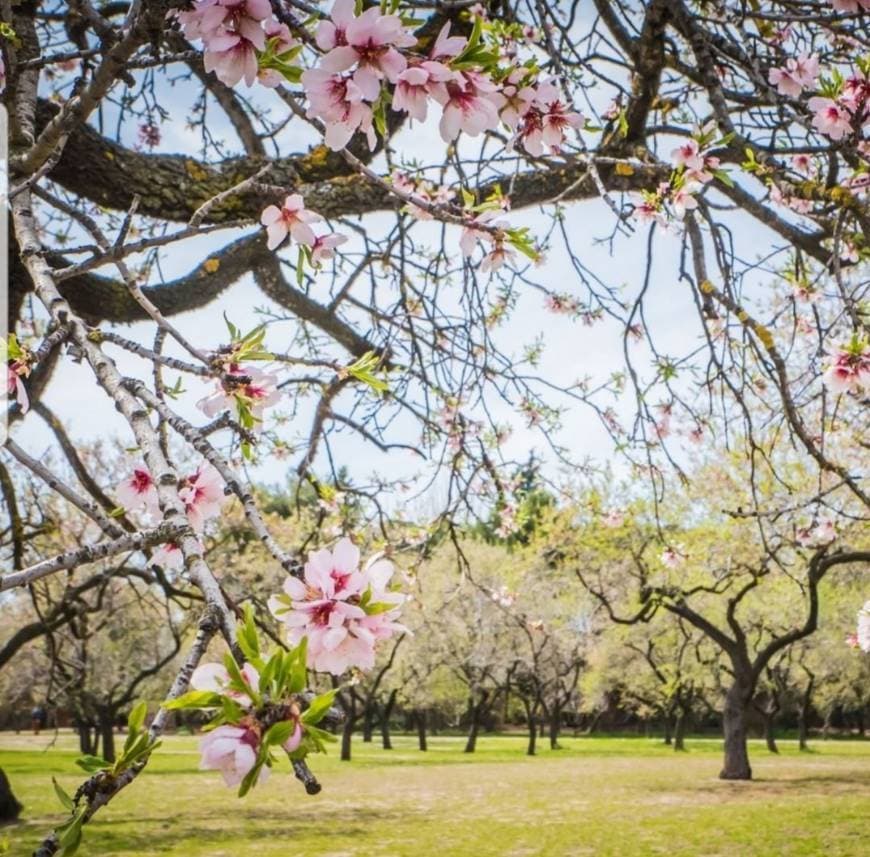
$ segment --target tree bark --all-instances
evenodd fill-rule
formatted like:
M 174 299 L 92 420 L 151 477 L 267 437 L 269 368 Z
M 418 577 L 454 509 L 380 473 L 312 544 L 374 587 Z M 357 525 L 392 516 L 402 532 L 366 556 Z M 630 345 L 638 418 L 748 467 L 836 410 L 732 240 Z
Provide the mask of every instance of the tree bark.
M 364 743 L 368 743 L 372 741 L 373 731 L 374 726 L 375 704 L 371 701 L 367 701 L 364 711 L 362 739 Z
M 765 714 L 764 719 L 764 732 L 767 749 L 772 753 L 778 753 L 778 749 L 775 738 L 774 727 L 774 714 Z
M 681 709 L 676 712 L 674 724 L 673 739 L 673 747 L 675 752 L 685 751 L 684 741 L 686 713 Z
M 381 724 L 382 746 L 384 750 L 389 750 L 393 749 L 391 741 L 390 730 L 390 717 L 396 701 L 398 690 L 393 689 L 382 709 L 381 716 Z
M 550 750 L 560 749 L 558 741 L 561 724 L 561 710 L 554 706 L 549 719 L 549 736 Z
M 464 750 L 465 753 L 473 753 L 476 748 L 476 743 L 480 726 L 481 715 L 487 699 L 488 693 L 484 691 L 479 702 L 475 703 L 473 695 L 469 700 L 469 707 L 470 721 L 467 741 Z
M 724 752 L 724 765 L 719 775 L 721 779 L 734 780 L 748 780 L 753 778 L 748 756 L 746 722 L 753 691 L 750 680 L 738 678 L 727 693 L 723 712 Z
M 13 794 L 9 781 L 4 771 L 0 767 L 0 823 L 10 822 L 15 820 L 23 807 Z
M 79 739 L 80 753 L 87 755 L 94 755 L 96 751 L 96 743 L 95 736 L 93 736 L 89 725 L 84 723 L 79 723 L 76 727 Z
M 664 744 L 667 746 L 671 746 L 673 742 L 673 716 L 671 711 L 666 711 L 664 721 Z
M 528 706 L 526 706 L 528 730 L 529 735 L 527 749 L 527 755 L 534 756 L 536 752 L 536 745 L 538 734 L 538 724 L 536 716 Z
M 116 757 L 115 751 L 114 728 L 114 717 L 112 711 L 105 711 L 100 713 L 98 726 L 100 738 L 103 759 L 108 762 L 114 762 Z
M 425 709 L 418 709 L 415 716 L 418 739 L 418 746 L 420 751 L 427 751 L 427 736 L 426 732 L 427 728 L 427 719 Z
M 344 721 L 342 730 L 341 747 L 340 759 L 343 761 L 351 761 L 351 747 L 353 728 L 353 721 L 349 718 Z

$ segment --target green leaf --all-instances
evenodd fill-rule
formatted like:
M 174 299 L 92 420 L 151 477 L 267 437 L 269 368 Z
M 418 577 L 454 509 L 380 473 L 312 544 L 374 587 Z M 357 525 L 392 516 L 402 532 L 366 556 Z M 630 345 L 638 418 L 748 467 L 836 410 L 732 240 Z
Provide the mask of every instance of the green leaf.
M 262 664 L 258 634 L 251 605 L 248 603 L 244 605 L 244 620 L 238 624 L 237 631 L 239 645 L 248 661 L 258 667 Z
M 127 723 L 128 729 L 131 733 L 140 731 L 144 725 L 147 712 L 147 703 L 142 701 L 133 708 L 128 716 Z
M 301 719 L 306 726 L 310 724 L 316 724 L 324 717 L 333 703 L 338 689 L 333 689 L 312 699 L 308 707 L 301 715 Z
M 293 720 L 281 721 L 272 725 L 263 736 L 263 743 L 269 746 L 284 744 L 291 736 L 295 730 L 297 723 Z
M 171 701 L 162 703 L 162 707 L 167 710 L 196 709 L 203 709 L 221 707 L 223 703 L 224 697 L 212 691 L 191 691 Z
M 52 781 L 56 795 L 63 806 L 68 810 L 72 812 L 74 809 L 74 804 L 72 799 L 60 785 L 54 777 L 52 777 Z
M 103 759 L 93 755 L 86 755 L 76 759 L 76 765 L 89 773 L 109 768 L 110 764 Z M 59 788 L 55 782 L 55 789 Z

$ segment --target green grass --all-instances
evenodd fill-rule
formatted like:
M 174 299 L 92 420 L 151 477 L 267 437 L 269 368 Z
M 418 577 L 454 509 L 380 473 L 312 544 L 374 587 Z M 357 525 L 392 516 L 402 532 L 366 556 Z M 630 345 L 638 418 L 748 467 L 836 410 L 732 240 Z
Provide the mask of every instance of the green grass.
M 817 741 L 810 753 L 799 753 L 792 742 L 782 742 L 780 757 L 769 755 L 761 744 L 753 743 L 751 753 L 757 779 L 747 784 L 718 781 L 720 741 L 690 740 L 687 753 L 677 754 L 656 741 L 640 738 L 566 738 L 560 752 L 543 748 L 537 758 L 524 757 L 525 741 L 521 736 L 482 736 L 475 756 L 463 755 L 461 737 L 434 737 L 429 753 L 418 753 L 412 737 L 398 736 L 392 753 L 355 740 L 353 763 L 341 763 L 334 754 L 312 760 L 325 788 L 320 795 L 308 798 L 284 766 L 275 769 L 269 782 L 239 801 L 214 772 L 199 772 L 195 738 L 169 737 L 145 772 L 86 828 L 81 855 L 167 855 L 283 857 L 408 857 L 612 855 L 729 855 L 817 855 L 850 857 L 870 853 L 870 741 Z M 0 760 L 25 808 L 20 824 L 0 830 L 13 855 L 28 855 L 37 841 L 62 817 L 49 780 L 53 774 L 71 793 L 80 780 L 72 736 L 64 735 L 48 750 L 50 738 L 0 733 Z

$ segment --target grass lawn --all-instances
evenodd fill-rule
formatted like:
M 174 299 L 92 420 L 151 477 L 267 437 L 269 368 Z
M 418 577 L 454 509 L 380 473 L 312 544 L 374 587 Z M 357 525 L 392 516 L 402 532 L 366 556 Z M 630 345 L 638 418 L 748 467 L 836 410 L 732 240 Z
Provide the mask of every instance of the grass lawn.
M 792 742 L 782 741 L 780 757 L 772 756 L 757 742 L 750 749 L 757 779 L 749 784 L 718 781 L 720 741 L 689 740 L 687 753 L 677 754 L 655 741 L 641 738 L 565 738 L 562 751 L 543 749 L 536 758 L 525 757 L 523 736 L 482 736 L 476 755 L 464 756 L 460 737 L 433 737 L 428 754 L 417 752 L 413 737 L 396 736 L 393 752 L 355 740 L 353 763 L 341 763 L 334 752 L 312 763 L 325 788 L 319 796 L 308 797 L 283 764 L 247 798 L 239 801 L 215 772 L 199 772 L 195 738 L 169 736 L 144 774 L 86 827 L 80 855 L 145 855 L 351 857 L 439 857 L 491 855 L 729 855 L 816 855 L 852 857 L 870 854 L 870 741 L 817 741 L 810 753 L 799 753 Z M 70 793 L 80 781 L 72 735 L 64 735 L 47 751 L 50 738 L 0 733 L 0 761 L 25 809 L 19 824 L 0 830 L 10 855 L 25 855 L 62 816 L 49 779 L 53 774 Z

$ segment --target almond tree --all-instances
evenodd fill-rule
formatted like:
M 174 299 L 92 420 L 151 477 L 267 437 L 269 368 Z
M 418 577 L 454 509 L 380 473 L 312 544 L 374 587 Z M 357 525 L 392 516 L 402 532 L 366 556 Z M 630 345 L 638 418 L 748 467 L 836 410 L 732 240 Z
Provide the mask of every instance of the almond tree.
M 30 550 L 5 481 L 11 571 L 2 577 L 3 591 L 130 551 L 152 551 L 176 566 L 204 600 L 197 636 L 168 695 L 179 698 L 213 635 L 222 636 L 240 670 L 246 662 L 219 573 L 202 553 L 200 535 L 223 490 L 237 499 L 251 531 L 285 572 L 299 574 L 309 543 L 282 545 L 269 531 L 239 461 L 287 460 L 327 505 L 333 502 L 342 441 L 351 435 L 378 455 L 402 451 L 448 469 L 441 521 L 448 530 L 496 497 L 508 510 L 510 462 L 495 405 L 540 431 L 554 460 L 576 467 L 557 434 L 569 406 L 598 416 L 620 451 L 659 495 L 682 466 L 667 434 L 702 432 L 713 416 L 743 427 L 743 453 L 755 468 L 763 453 L 754 416 L 758 406 L 824 479 L 833 480 L 865 507 L 869 499 L 851 458 L 830 453 L 829 434 L 854 420 L 870 371 L 860 263 L 867 257 L 867 122 L 866 3 L 746 4 L 723 0 L 710 11 L 679 0 L 594 0 L 594 14 L 580 14 L 579 4 L 359 4 L 341 0 L 328 9 L 295 0 L 169 0 L 107 4 L 25 1 L 1 6 L 4 97 L 9 117 L 10 321 L 5 357 L 12 441 L 5 446 L 4 467 L 35 474 L 88 518 L 91 536 L 80 549 L 49 557 Z M 59 479 L 26 444 L 26 427 L 55 377 L 74 364 L 86 373 L 82 402 L 110 401 L 135 455 L 121 496 L 79 470 L 74 480 Z M 537 294 L 553 312 L 607 325 L 626 357 L 608 380 L 557 383 L 538 372 L 539 342 L 519 354 L 501 328 L 524 295 Z M 247 276 L 270 302 L 257 325 L 187 325 L 180 313 L 205 309 Z M 623 292 L 608 263 L 598 272 L 589 258 L 588 219 L 570 222 L 569 204 L 589 201 L 614 252 L 646 255 L 646 273 Z M 383 539 L 391 531 L 383 495 L 394 483 L 376 467 L 347 485 Z M 656 328 L 651 310 L 681 295 L 698 341 L 671 345 Z M 142 770 L 147 754 L 74 813 L 65 849 L 86 820 Z M 654 275 L 664 227 L 678 236 L 669 277 Z M 544 255 L 563 261 L 576 278 L 566 290 L 553 288 Z M 431 154 L 420 152 L 418 124 L 429 117 L 438 142 Z M 210 388 L 191 417 L 188 384 Z M 317 787 L 303 760 L 295 757 L 296 773 L 311 791 Z M 169 262 L 191 262 L 179 276 L 163 276 Z M 143 321 L 132 338 L 113 325 Z M 42 854 L 61 848 L 58 836 L 47 839 Z M 191 135 L 172 119 L 187 112 Z M 155 740 L 166 718 L 159 715 L 149 734 Z M 111 514 L 123 505 L 130 529 Z M 59 435 L 57 449 L 75 463 Z

